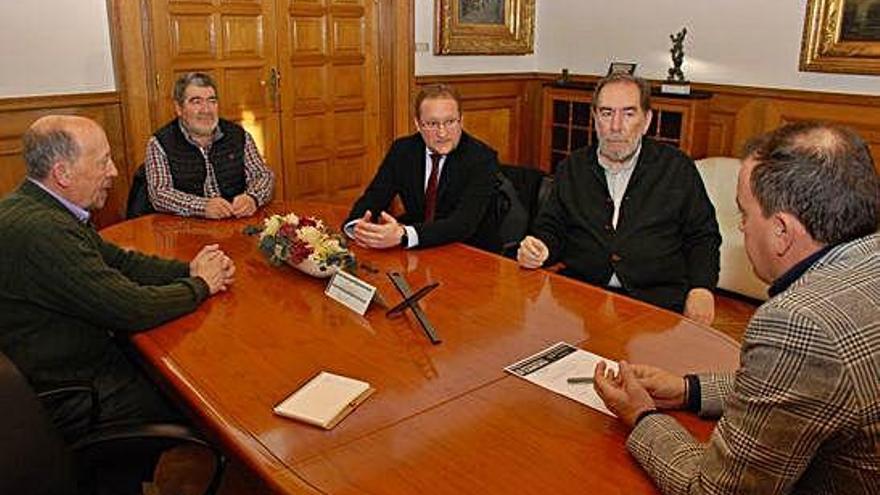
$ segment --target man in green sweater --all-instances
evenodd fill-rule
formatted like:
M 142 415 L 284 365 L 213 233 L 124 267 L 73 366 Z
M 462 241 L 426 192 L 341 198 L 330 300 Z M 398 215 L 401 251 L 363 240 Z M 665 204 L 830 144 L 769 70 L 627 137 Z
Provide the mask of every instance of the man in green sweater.
M 189 264 L 128 251 L 103 241 L 89 223 L 90 211 L 103 207 L 117 170 L 111 158 L 109 143 L 101 126 L 86 118 L 69 116 L 46 116 L 35 122 L 23 137 L 27 177 L 17 190 L 0 200 L 0 325 L 0 348 L 21 370 L 37 390 L 51 388 L 68 381 L 84 381 L 92 384 L 98 393 L 99 413 L 96 422 L 89 422 L 89 399 L 77 393 L 45 404 L 50 415 L 68 441 L 74 441 L 94 428 L 129 422 L 172 421 L 181 417 L 128 358 L 115 339 L 119 336 L 145 330 L 195 310 L 209 296 L 224 290 L 233 282 L 234 264 L 216 245 L 205 246 Z

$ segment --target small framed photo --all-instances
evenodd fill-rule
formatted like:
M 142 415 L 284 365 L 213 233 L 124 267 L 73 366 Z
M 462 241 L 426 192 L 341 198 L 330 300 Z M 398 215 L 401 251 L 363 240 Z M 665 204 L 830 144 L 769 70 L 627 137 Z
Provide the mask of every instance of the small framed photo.
M 628 74 L 633 75 L 636 69 L 637 63 L 617 62 L 613 62 L 609 64 L 608 75 L 619 73 L 624 73 Z

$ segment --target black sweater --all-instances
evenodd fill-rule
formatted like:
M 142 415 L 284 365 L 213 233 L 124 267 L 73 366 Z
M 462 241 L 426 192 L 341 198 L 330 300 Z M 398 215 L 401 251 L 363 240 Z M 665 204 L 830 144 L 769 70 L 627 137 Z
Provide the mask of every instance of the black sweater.
M 549 265 L 561 260 L 566 267 L 564 272 L 592 284 L 604 286 L 615 271 L 627 294 L 639 299 L 677 311 L 682 311 L 687 292 L 694 287 L 713 289 L 718 280 L 720 236 L 714 210 L 693 161 L 677 149 L 644 137 L 639 158 L 631 177 L 621 205 L 616 230 L 610 226 L 614 208 L 606 183 L 604 168 L 599 165 L 595 146 L 578 150 L 559 165 L 554 191 L 539 213 L 533 228 L 533 234 L 544 242 L 550 250 Z

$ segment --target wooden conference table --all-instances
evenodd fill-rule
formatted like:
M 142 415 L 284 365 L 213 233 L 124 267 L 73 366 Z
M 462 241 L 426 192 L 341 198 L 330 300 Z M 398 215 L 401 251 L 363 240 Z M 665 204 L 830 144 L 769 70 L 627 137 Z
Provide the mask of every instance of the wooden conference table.
M 375 304 L 362 317 L 323 295 L 326 280 L 313 279 L 291 268 L 270 266 L 242 227 L 260 222 L 266 212 L 248 220 L 214 221 L 151 215 L 103 229 L 102 236 L 125 247 L 188 261 L 204 244 L 219 243 L 238 266 L 234 287 L 209 299 L 198 311 L 133 338 L 138 348 L 159 374 L 230 452 L 240 457 L 279 493 L 463 494 L 516 493 L 658 493 L 625 449 L 626 430 L 617 420 L 502 371 L 503 367 L 562 340 L 609 358 L 659 365 L 678 372 L 735 369 L 739 346 L 724 335 L 674 314 L 544 271 L 523 271 L 513 261 L 458 244 L 418 251 L 353 249 L 360 260 L 381 271 L 358 275 L 376 286 L 392 306 L 401 300 L 384 273 L 395 269 L 405 275 L 413 289 L 437 280 L 441 285 L 420 303 L 444 342 L 432 346 L 412 315 L 391 319 Z M 273 415 L 272 407 L 322 369 L 368 381 L 378 391 L 330 432 Z M 318 215 L 337 226 L 347 211 L 337 206 L 313 203 L 275 204 L 268 211 Z M 682 414 L 684 424 L 705 440 L 713 424 Z

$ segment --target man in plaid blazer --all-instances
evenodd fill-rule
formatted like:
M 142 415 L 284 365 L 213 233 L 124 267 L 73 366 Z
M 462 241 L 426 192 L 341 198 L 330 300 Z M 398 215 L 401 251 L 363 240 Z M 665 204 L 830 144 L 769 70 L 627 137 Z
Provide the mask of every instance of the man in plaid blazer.
M 880 181 L 866 145 L 853 131 L 825 124 L 800 123 L 786 126 L 753 141 L 746 150 L 736 189 L 747 253 L 759 278 L 772 283 L 769 300 L 757 310 L 745 333 L 739 370 L 734 373 L 675 376 L 658 368 L 621 362 L 617 374 L 600 364 L 595 371 L 595 388 L 608 407 L 633 429 L 626 443 L 629 450 L 665 494 L 797 493 L 802 494 L 880 494 L 880 233 Z M 706 416 L 721 417 L 708 443 L 697 442 L 677 421 L 659 410 L 682 407 Z

